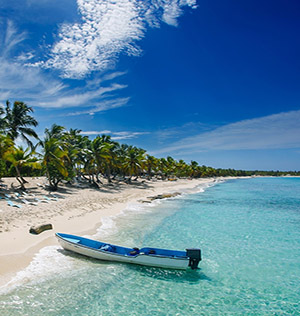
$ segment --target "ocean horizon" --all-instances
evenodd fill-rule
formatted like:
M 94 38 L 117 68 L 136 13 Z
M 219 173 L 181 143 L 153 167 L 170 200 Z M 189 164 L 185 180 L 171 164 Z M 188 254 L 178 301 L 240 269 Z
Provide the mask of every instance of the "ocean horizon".
M 197 271 L 187 271 L 163 269 L 126 264 L 105 262 L 91 259 L 65 251 L 59 245 L 42 248 L 27 268 L 19 272 L 0 295 L 0 314 L 4 316 L 19 315 L 163 315 L 300 315 L 300 229 L 300 178 L 270 178 L 237 179 L 201 185 L 193 189 L 186 190 L 180 197 L 156 201 L 150 204 L 131 204 L 118 216 L 105 218 L 94 236 L 89 237 L 103 241 L 130 247 L 138 247 L 149 246 L 182 250 L 187 248 L 200 247 L 202 251 L 202 260 Z

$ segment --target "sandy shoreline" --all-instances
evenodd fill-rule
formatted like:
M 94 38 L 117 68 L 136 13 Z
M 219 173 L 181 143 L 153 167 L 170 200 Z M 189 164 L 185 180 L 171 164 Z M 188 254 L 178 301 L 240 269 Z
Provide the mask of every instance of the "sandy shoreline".
M 16 186 L 16 180 L 12 178 L 3 179 L 2 183 L 8 187 L 0 191 L 0 233 L 0 286 L 4 285 L 19 271 L 28 266 L 35 254 L 42 248 L 49 245 L 57 245 L 54 232 L 64 232 L 74 234 L 93 234 L 100 225 L 102 218 L 119 214 L 128 204 L 144 200 L 148 197 L 166 193 L 180 192 L 180 190 L 193 188 L 200 184 L 211 182 L 215 179 L 196 179 L 192 180 L 184 179 L 173 181 L 151 181 L 135 182 L 130 185 L 122 183 L 110 185 L 106 184 L 99 189 L 94 189 L 86 187 L 63 186 L 56 194 L 57 200 L 46 200 L 52 195 L 42 186 L 44 178 L 25 178 L 30 182 L 25 186 L 32 195 L 26 196 L 27 201 L 34 202 L 39 201 L 37 205 L 22 204 L 21 198 L 15 196 L 14 183 Z M 38 235 L 29 234 L 30 227 L 51 222 L 53 230 L 46 231 Z M 21 205 L 21 208 L 8 206 L 5 194 L 12 195 L 11 200 L 16 204 Z

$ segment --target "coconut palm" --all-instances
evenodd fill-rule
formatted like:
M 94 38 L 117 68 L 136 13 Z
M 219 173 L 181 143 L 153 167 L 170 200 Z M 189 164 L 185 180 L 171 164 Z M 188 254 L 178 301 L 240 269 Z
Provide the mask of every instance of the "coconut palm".
M 149 180 L 151 180 L 152 176 L 153 169 L 154 170 L 157 166 L 157 158 L 153 157 L 155 156 L 148 155 L 147 154 L 146 159 L 145 165 L 147 169 L 148 179 Z
M 77 135 L 76 138 L 76 149 L 78 150 L 76 159 L 75 164 L 75 169 L 77 177 L 84 177 L 83 171 L 92 158 L 92 152 L 90 149 L 91 145 L 91 141 L 88 137 L 88 136 Z
M 6 124 L 5 122 L 5 118 L 4 116 L 5 112 L 4 108 L 0 106 L 0 132 L 3 132 L 5 129 Z
M 115 154 L 114 152 L 116 145 L 116 144 L 109 139 L 111 138 L 104 135 L 100 136 L 102 137 L 98 136 L 92 141 L 91 146 L 95 159 L 97 166 L 98 173 L 100 172 L 105 173 L 109 183 L 110 181 L 111 183 L 111 174 L 112 162 L 114 158 Z M 98 179 L 98 174 L 97 177 Z
M 7 134 L 13 141 L 19 136 L 26 141 L 27 144 L 33 149 L 33 144 L 28 137 L 33 137 L 38 140 L 38 136 L 36 133 L 31 127 L 36 127 L 39 123 L 29 114 L 34 112 L 33 111 L 32 107 L 27 106 L 24 102 L 15 101 L 12 108 L 10 102 L 6 101 L 5 115 L 4 120 L 2 123 Z
M 134 174 L 137 178 L 143 169 L 145 161 L 145 150 L 136 147 L 130 146 L 129 146 L 127 150 L 127 154 L 125 158 L 124 165 L 126 171 L 128 172 L 129 176 L 128 182 L 131 182 L 131 179 Z
M 21 171 L 23 167 L 30 167 L 36 169 L 41 169 L 41 166 L 39 162 L 35 161 L 32 160 L 32 156 L 34 152 L 30 151 L 29 150 L 29 146 L 25 151 L 21 146 L 19 147 L 10 147 L 10 149 L 4 154 L 4 158 L 12 164 L 16 171 L 16 178 L 17 180 L 20 184 L 22 189 L 25 189 L 24 185 L 27 181 L 24 180 L 21 174 Z
M 1 134 L 0 135 L 0 159 L 4 158 L 3 157 L 3 156 L 8 149 L 13 146 L 13 142 L 8 136 Z
M 51 138 L 45 137 L 44 141 L 40 143 L 43 147 L 42 164 L 45 167 L 46 173 L 51 189 L 56 190 L 58 185 L 63 179 L 67 179 L 68 175 L 68 172 L 65 161 L 68 160 L 67 151 L 63 147 L 61 140 L 53 137 Z
M 4 157 L 5 153 L 9 151 L 13 146 L 13 142 L 8 136 L 1 134 L 0 135 L 0 180 L 2 176 L 4 176 L 6 168 L 6 163 Z
M 191 177 L 193 178 L 197 176 L 199 172 L 199 169 L 198 162 L 195 161 L 191 161 L 190 165 L 191 171 Z
M 185 177 L 189 175 L 190 173 L 190 167 L 184 160 L 180 159 L 177 164 L 176 167 L 176 176 L 181 177 Z
M 114 169 L 114 177 L 117 175 L 121 176 L 124 180 L 126 176 L 126 169 L 125 162 L 129 145 L 116 143 L 115 154 L 113 167 Z

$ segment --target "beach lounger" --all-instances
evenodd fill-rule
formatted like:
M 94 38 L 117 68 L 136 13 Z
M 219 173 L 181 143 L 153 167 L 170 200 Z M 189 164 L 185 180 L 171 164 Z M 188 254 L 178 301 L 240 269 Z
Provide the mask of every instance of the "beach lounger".
M 37 186 L 44 188 L 46 188 L 46 183 L 44 184 L 37 183 Z
M 10 199 L 11 198 L 13 197 L 9 194 L 5 194 L 5 197 Z
M 52 199 L 46 196 L 43 196 L 43 199 L 44 197 L 47 201 L 51 201 Z
M 38 203 L 36 202 L 29 201 L 25 199 L 20 200 L 25 204 L 28 205 L 38 205 Z
M 35 196 L 34 200 L 40 203 L 41 202 L 45 203 L 49 203 L 49 201 L 47 200 L 42 200 L 36 197 Z
M 7 204 L 12 207 L 22 208 L 21 207 L 23 206 L 14 203 L 10 200 L 7 200 Z
M 53 193 L 50 193 L 50 194 L 55 200 L 59 200 L 57 199 L 62 198 L 62 196 L 59 196 Z
M 37 196 L 33 193 L 28 193 L 24 191 L 23 192 L 23 196 L 29 197 L 28 196 L 36 197 Z
M 55 197 L 49 196 L 51 197 L 47 196 L 43 196 L 46 200 L 51 201 L 56 201 L 59 200 Z

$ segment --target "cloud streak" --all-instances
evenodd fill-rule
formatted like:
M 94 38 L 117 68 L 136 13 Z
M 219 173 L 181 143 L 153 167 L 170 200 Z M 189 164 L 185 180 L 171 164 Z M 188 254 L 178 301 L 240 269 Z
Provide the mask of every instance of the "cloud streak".
M 117 108 L 124 106 L 128 103 L 129 99 L 130 98 L 113 98 L 115 99 L 105 100 L 104 100 L 100 102 L 94 106 L 86 110 L 77 111 L 68 113 L 69 114 L 64 114 L 64 116 L 75 116 L 87 114 L 89 115 L 93 115 L 98 112 L 101 112 Z
M 43 63 L 37 63 L 47 68 L 52 68 L 60 70 L 63 77 L 70 78 L 82 78 L 93 71 L 102 71 L 113 65 L 120 53 L 136 56 L 140 54 L 140 49 L 135 43 L 144 37 L 148 25 L 151 27 L 158 27 L 162 21 L 170 25 L 177 26 L 177 19 L 182 13 L 182 8 L 186 6 L 196 9 L 196 0 L 157 0 L 151 1 L 129 0 L 109 0 L 105 1 L 91 0 L 77 0 L 78 10 L 81 17 L 81 23 L 67 24 L 63 24 L 58 35 L 59 40 L 54 44 L 51 50 L 51 58 Z
M 142 135 L 149 134 L 148 132 L 132 132 L 128 131 L 114 132 L 108 130 L 105 130 L 101 131 L 82 131 L 81 134 L 90 136 L 106 134 L 109 134 L 113 140 L 120 140 L 136 138 Z
M 48 102 L 47 100 L 39 102 L 39 107 L 52 108 L 63 108 L 72 107 L 85 106 L 83 107 L 91 106 L 95 101 L 100 99 L 104 97 L 107 93 L 115 91 L 121 89 L 126 88 L 126 85 L 112 84 L 111 86 L 105 87 L 101 87 L 97 89 L 84 92 L 80 91 L 76 92 L 76 88 L 72 91 L 68 91 L 66 95 L 62 95 L 55 99 L 51 98 Z
M 187 151 L 192 152 L 197 152 L 205 150 L 248 150 L 269 149 L 300 148 L 300 110 L 275 114 L 249 120 L 245 120 L 227 125 L 217 128 L 212 131 L 203 133 L 192 137 L 187 137 L 164 148 L 154 153 L 170 153 Z

